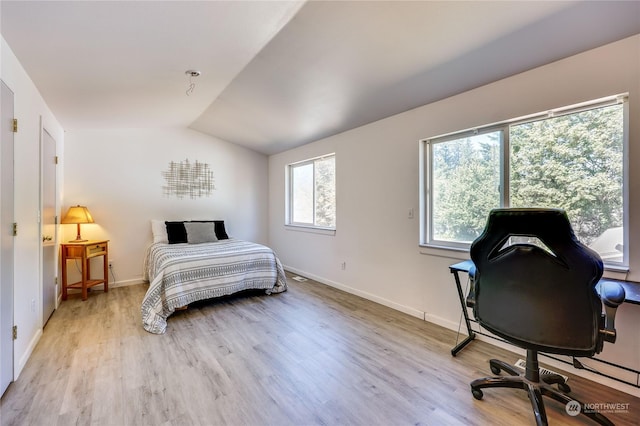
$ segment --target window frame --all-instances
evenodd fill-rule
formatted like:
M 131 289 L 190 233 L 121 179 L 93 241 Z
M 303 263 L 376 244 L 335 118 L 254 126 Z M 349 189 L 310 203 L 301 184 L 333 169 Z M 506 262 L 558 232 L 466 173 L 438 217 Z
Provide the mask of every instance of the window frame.
M 508 134 L 508 127 L 506 130 L 504 125 L 493 125 L 475 129 L 449 134 L 436 138 L 425 139 L 421 141 L 421 148 L 425 151 L 421 156 L 426 167 L 421 167 L 421 174 L 425 168 L 428 172 L 425 178 L 421 180 L 422 187 L 421 192 L 427 198 L 425 207 L 425 202 L 421 200 L 420 205 L 426 208 L 426 216 L 429 220 L 425 220 L 421 214 L 421 237 L 420 244 L 424 246 L 460 250 L 469 250 L 470 243 L 451 241 L 438 240 L 434 238 L 433 222 L 431 213 L 433 209 L 433 191 L 429 189 L 433 186 L 432 166 L 433 160 L 433 145 L 440 143 L 444 143 L 459 139 L 487 134 L 491 133 L 500 132 L 500 183 L 505 182 L 504 171 L 508 169 Z M 508 198 L 508 190 L 503 183 L 500 187 L 500 204 L 504 206 L 505 198 L 505 192 Z
M 627 270 L 629 262 L 629 184 L 628 175 L 629 109 L 628 94 L 620 94 L 611 96 L 512 119 L 475 128 L 445 134 L 425 139 L 419 140 L 420 176 L 420 238 L 419 245 L 423 247 L 461 251 L 468 251 L 471 243 L 452 241 L 437 240 L 433 238 L 433 229 L 434 223 L 432 219 L 433 209 L 433 145 L 472 136 L 501 131 L 502 137 L 500 144 L 500 207 L 508 207 L 510 199 L 510 127 L 526 123 L 573 114 L 585 111 L 619 104 L 623 104 L 623 168 L 622 172 L 623 220 L 623 243 L 624 249 L 622 262 L 606 262 L 606 266 L 610 269 L 616 269 Z
M 317 161 L 325 160 L 330 158 L 334 158 L 334 177 L 336 172 L 336 156 L 334 152 L 327 154 L 287 164 L 285 172 L 286 197 L 285 204 L 285 225 L 292 228 L 305 229 L 312 231 L 335 233 L 336 227 L 337 217 L 334 218 L 334 226 L 324 226 L 316 224 L 316 178 L 315 174 Z M 301 222 L 296 222 L 293 220 L 294 216 L 293 212 L 294 208 L 294 180 L 293 176 L 295 168 L 305 166 L 310 164 L 313 165 L 313 223 Z

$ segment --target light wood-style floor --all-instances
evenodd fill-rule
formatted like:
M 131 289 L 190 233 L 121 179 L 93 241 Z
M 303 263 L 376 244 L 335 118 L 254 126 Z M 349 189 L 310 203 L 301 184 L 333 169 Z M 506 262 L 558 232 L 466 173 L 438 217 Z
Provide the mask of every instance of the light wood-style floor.
M 38 345 L 19 379 L 9 387 L 0 404 L 1 425 L 385 425 L 535 425 L 525 391 L 510 389 L 487 389 L 483 401 L 473 399 L 468 383 L 475 378 L 490 375 L 488 359 L 495 357 L 514 363 L 518 356 L 482 342 L 474 342 L 454 358 L 449 354 L 456 337 L 453 332 L 315 282 L 297 283 L 291 279 L 289 292 L 270 296 L 251 294 L 200 303 L 171 316 L 166 335 L 153 335 L 142 330 L 139 307 L 147 285 L 114 288 L 107 293 L 93 292 L 85 303 L 76 297 L 62 303 L 49 322 Z M 640 399 L 577 377 L 570 378 L 574 398 L 590 403 L 612 402 L 629 403 L 629 412 L 607 415 L 618 425 L 638 424 L 640 420 Z M 564 405 L 545 399 L 551 425 L 590 424 L 584 419 L 567 416 Z

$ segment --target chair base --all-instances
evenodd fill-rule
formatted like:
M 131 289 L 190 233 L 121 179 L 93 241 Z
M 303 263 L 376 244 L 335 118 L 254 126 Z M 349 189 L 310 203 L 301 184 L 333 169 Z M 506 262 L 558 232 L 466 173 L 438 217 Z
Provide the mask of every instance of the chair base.
M 576 401 L 567 395 L 570 389 L 562 376 L 555 374 L 538 374 L 537 353 L 533 351 L 528 351 L 527 360 L 527 373 L 523 375 L 517 368 L 497 359 L 490 359 L 490 367 L 493 374 L 498 374 L 502 371 L 508 372 L 509 376 L 488 377 L 474 380 L 470 385 L 473 397 L 481 401 L 483 394 L 481 389 L 496 387 L 518 388 L 526 390 L 532 406 L 537 426 L 548 425 L 547 418 L 542 396 L 547 396 L 565 405 L 572 401 L 580 403 L 580 414 L 588 417 L 602 425 L 613 426 L 613 423 L 602 414 L 585 411 L 583 403 Z M 552 387 L 554 383 L 558 385 L 559 391 Z M 531 369 L 533 365 L 535 370 Z

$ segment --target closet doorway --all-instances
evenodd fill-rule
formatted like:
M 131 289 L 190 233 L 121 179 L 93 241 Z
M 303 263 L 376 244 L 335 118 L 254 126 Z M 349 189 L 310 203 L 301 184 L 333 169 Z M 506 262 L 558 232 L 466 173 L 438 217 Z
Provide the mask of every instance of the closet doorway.
M 57 163 L 56 150 L 56 142 L 47 130 L 43 128 L 42 133 L 42 145 L 41 149 L 42 155 L 42 209 L 41 225 L 42 243 L 42 283 L 43 289 L 42 298 L 43 328 L 53 313 L 56 306 L 57 288 L 56 284 L 57 268 L 57 226 L 58 218 L 56 206 L 57 193 L 56 188 L 57 179 L 56 174 Z

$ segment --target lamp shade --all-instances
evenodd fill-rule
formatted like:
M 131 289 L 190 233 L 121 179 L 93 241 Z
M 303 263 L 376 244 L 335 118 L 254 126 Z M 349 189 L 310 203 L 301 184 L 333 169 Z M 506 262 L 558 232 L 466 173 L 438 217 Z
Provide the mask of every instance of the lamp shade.
M 70 207 L 64 218 L 62 219 L 61 224 L 77 224 L 77 238 L 72 241 L 79 242 L 84 242 L 88 240 L 82 239 L 80 229 L 80 224 L 94 223 L 91 213 L 88 211 L 87 207 L 78 205 Z
M 73 224 L 94 223 L 92 216 L 87 207 L 78 205 L 70 207 L 64 218 L 62 219 L 61 224 Z

